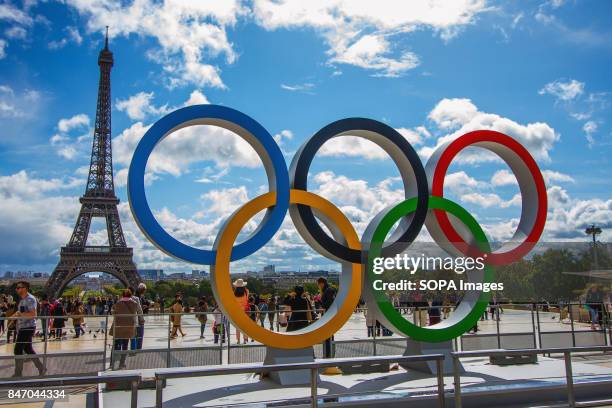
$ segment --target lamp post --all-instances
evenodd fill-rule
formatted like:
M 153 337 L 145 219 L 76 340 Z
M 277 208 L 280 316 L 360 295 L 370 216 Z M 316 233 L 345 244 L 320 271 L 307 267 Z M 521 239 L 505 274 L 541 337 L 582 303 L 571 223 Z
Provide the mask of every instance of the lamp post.
M 593 270 L 598 270 L 598 264 L 597 247 L 596 236 L 602 233 L 602 229 L 592 224 L 591 226 L 586 228 L 585 230 L 585 234 L 588 235 L 592 236 L 593 248 L 594 266 Z

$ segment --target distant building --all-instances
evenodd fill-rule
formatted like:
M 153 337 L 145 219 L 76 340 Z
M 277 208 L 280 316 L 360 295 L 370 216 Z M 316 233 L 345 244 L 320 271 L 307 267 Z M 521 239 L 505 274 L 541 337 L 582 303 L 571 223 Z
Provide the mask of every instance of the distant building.
M 165 279 L 172 280 L 183 280 L 188 279 L 188 277 L 186 273 L 180 272 L 182 273 L 177 273 L 167 274 L 165 277 Z
M 263 269 L 263 275 L 265 276 L 274 275 L 275 273 L 275 265 L 265 265 Z
M 147 280 L 156 281 L 160 280 L 164 277 L 164 273 L 162 269 L 140 269 L 142 270 L 138 270 L 138 272 L 143 280 Z
M 199 270 L 193 269 L 191 275 L 192 279 L 197 278 L 201 279 L 204 278 L 208 278 L 208 272 L 204 270 Z

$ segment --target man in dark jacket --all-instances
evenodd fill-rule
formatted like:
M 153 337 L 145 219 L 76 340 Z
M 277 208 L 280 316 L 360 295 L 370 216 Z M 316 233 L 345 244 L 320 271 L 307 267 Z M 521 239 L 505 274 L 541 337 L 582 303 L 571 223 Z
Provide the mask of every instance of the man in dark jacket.
M 322 315 L 327 312 L 330 307 L 335 299 L 336 294 L 336 290 L 328 284 L 327 278 L 321 277 L 316 281 L 320 290 L 321 297 Z M 333 336 L 330 338 L 325 340 L 324 345 L 324 358 L 332 358 L 332 344 Z

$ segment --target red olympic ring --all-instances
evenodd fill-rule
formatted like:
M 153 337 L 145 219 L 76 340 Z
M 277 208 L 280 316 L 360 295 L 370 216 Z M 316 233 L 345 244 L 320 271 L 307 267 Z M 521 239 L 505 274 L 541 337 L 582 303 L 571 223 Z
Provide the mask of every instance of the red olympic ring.
M 534 159 L 525 147 L 512 138 L 502 133 L 490 130 L 477 130 L 463 135 L 448 144 L 439 157 L 433 176 L 431 187 L 431 195 L 443 197 L 444 193 L 444 179 L 451 161 L 463 149 L 472 145 L 490 148 L 494 144 L 501 145 L 516 155 L 526 167 L 535 186 L 537 201 L 537 210 L 529 232 L 520 244 L 509 250 L 501 252 L 492 252 L 485 255 L 486 263 L 493 265 L 499 265 L 508 264 L 524 256 L 535 246 L 543 231 L 547 215 L 547 195 L 545 183 L 541 173 Z M 468 244 L 456 230 L 445 211 L 434 210 L 435 217 L 442 231 L 446 237 L 460 252 L 474 256 L 485 256 L 482 252 L 472 245 Z M 515 168 L 519 164 L 513 164 L 506 158 L 502 157 L 514 171 L 516 177 L 519 177 Z M 531 203 L 522 202 L 522 218 L 526 208 Z M 521 194 L 524 201 L 526 198 L 526 193 L 521 187 Z

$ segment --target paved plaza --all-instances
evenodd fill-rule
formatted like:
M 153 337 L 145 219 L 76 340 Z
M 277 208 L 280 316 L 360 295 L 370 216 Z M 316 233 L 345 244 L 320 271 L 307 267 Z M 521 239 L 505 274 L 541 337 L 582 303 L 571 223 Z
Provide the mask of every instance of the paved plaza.
M 49 339 L 47 346 L 48 353 L 61 352 L 96 351 L 103 350 L 105 336 L 102 331 L 106 325 L 110 328 L 112 324 L 112 316 L 108 316 L 108 322 L 105 316 L 90 316 L 85 319 L 86 325 L 85 334 L 79 338 L 74 338 L 74 330 L 71 330 L 70 321 L 67 322 L 65 339 L 61 340 Z M 539 312 L 539 316 L 535 315 L 532 323 L 532 313 L 527 310 L 515 310 L 506 308 L 500 316 L 499 329 L 500 333 L 527 333 L 533 331 L 533 324 L 538 325 L 538 316 L 540 331 L 571 331 L 570 322 L 560 323 L 558 313 Z M 200 339 L 200 324 L 193 315 L 185 315 L 183 319 L 183 328 L 187 336 L 170 340 L 170 347 L 174 348 L 204 346 L 214 346 L 211 324 L 213 319 L 210 314 L 206 327 L 204 339 Z M 168 344 L 168 317 L 160 315 L 148 315 L 146 321 L 143 348 L 148 349 L 165 348 Z M 367 338 L 367 331 L 364 314 L 359 312 L 353 314 L 349 320 L 335 336 L 336 340 L 355 340 Z M 497 332 L 498 322 L 490 320 L 479 321 L 479 334 L 493 334 Z M 12 355 L 13 344 L 7 344 L 5 336 L 0 341 L 0 355 Z M 35 338 L 34 343 L 35 350 L 42 353 L 44 349 L 44 343 L 41 338 Z M 590 324 L 574 322 L 574 330 L 589 330 Z M 230 330 L 230 343 L 235 343 L 233 326 Z M 112 344 L 112 336 L 106 335 L 107 347 Z M 413 314 L 407 313 L 405 317 L 410 320 Z
M 234 405 L 261 406 L 257 401 L 271 401 L 281 404 L 286 401 L 304 398 L 305 405 L 310 394 L 310 386 L 282 386 L 253 374 L 169 380 L 164 390 L 164 407 L 205 407 Z M 395 366 L 390 372 L 335 375 L 320 375 L 319 395 L 343 396 L 375 398 L 432 398 L 436 391 L 435 377 Z M 469 358 L 462 361 L 466 370 L 461 382 L 466 392 L 493 391 L 496 387 L 558 385 L 564 382 L 564 363 L 561 356 L 539 356 L 538 364 L 503 366 L 491 365 L 488 358 Z M 552 338 L 560 338 L 562 334 L 571 334 L 570 322 L 560 322 L 558 314 L 546 312 L 533 313 L 529 310 L 505 309 L 499 322 L 492 319 L 480 321 L 478 335 L 464 334 L 462 344 L 464 349 L 497 348 L 487 338 L 495 340 L 498 329 L 502 338 L 517 336 L 535 341 L 534 326 L 544 340 L 549 332 Z M 112 318 L 94 316 L 86 318 L 86 334 L 76 340 L 69 329 L 65 340 L 48 340 L 47 354 L 61 353 L 100 352 L 104 350 L 105 336 L 102 331 L 106 324 L 112 324 Z M 573 355 L 573 368 L 576 382 L 598 380 L 612 380 L 612 355 Z M 193 315 L 183 316 L 183 326 L 187 335 L 170 341 L 171 350 L 207 347 L 214 347 L 211 328 L 212 315 L 209 319 L 204 339 L 199 338 L 200 325 Z M 168 346 L 168 316 L 148 315 L 143 350 L 164 349 Z M 364 313 L 357 311 L 334 337 L 337 343 L 367 339 L 367 332 Z M 130 394 L 121 390 L 103 393 L 104 406 L 126 406 Z M 57 408 L 86 406 L 86 396 L 77 394 L 64 401 L 57 401 L 52 406 Z M 154 405 L 154 390 L 139 390 L 139 407 L 150 407 Z M 156 366 L 138 367 L 128 359 L 128 368 L 139 368 L 135 370 L 123 370 L 124 373 L 134 372 L 145 376 L 153 376 Z M 573 326 L 576 336 L 596 336 L 589 324 L 574 322 Z M 250 350 L 265 350 L 261 347 L 250 348 L 257 342 L 235 347 L 232 327 L 230 340 L 234 351 L 244 350 L 247 355 Z M 0 347 L 3 357 L 11 356 L 13 346 L 3 339 Z M 50 407 L 42 403 L 15 405 L 21 408 Z M 41 354 L 45 344 L 38 338 L 33 346 Z M 228 351 L 226 346 L 221 353 L 223 365 L 227 363 Z M 453 378 L 446 376 L 445 380 L 447 391 L 452 388 Z M 109 356 L 113 337 L 106 336 L 107 352 Z M 261 362 L 258 353 L 253 361 L 232 361 L 232 363 Z M 399 336 L 394 335 L 380 340 L 394 338 L 399 340 Z M 404 317 L 412 319 L 412 314 L 408 313 Z M 400 349 L 390 354 L 402 354 Z M 81 387 L 81 392 L 89 388 Z

